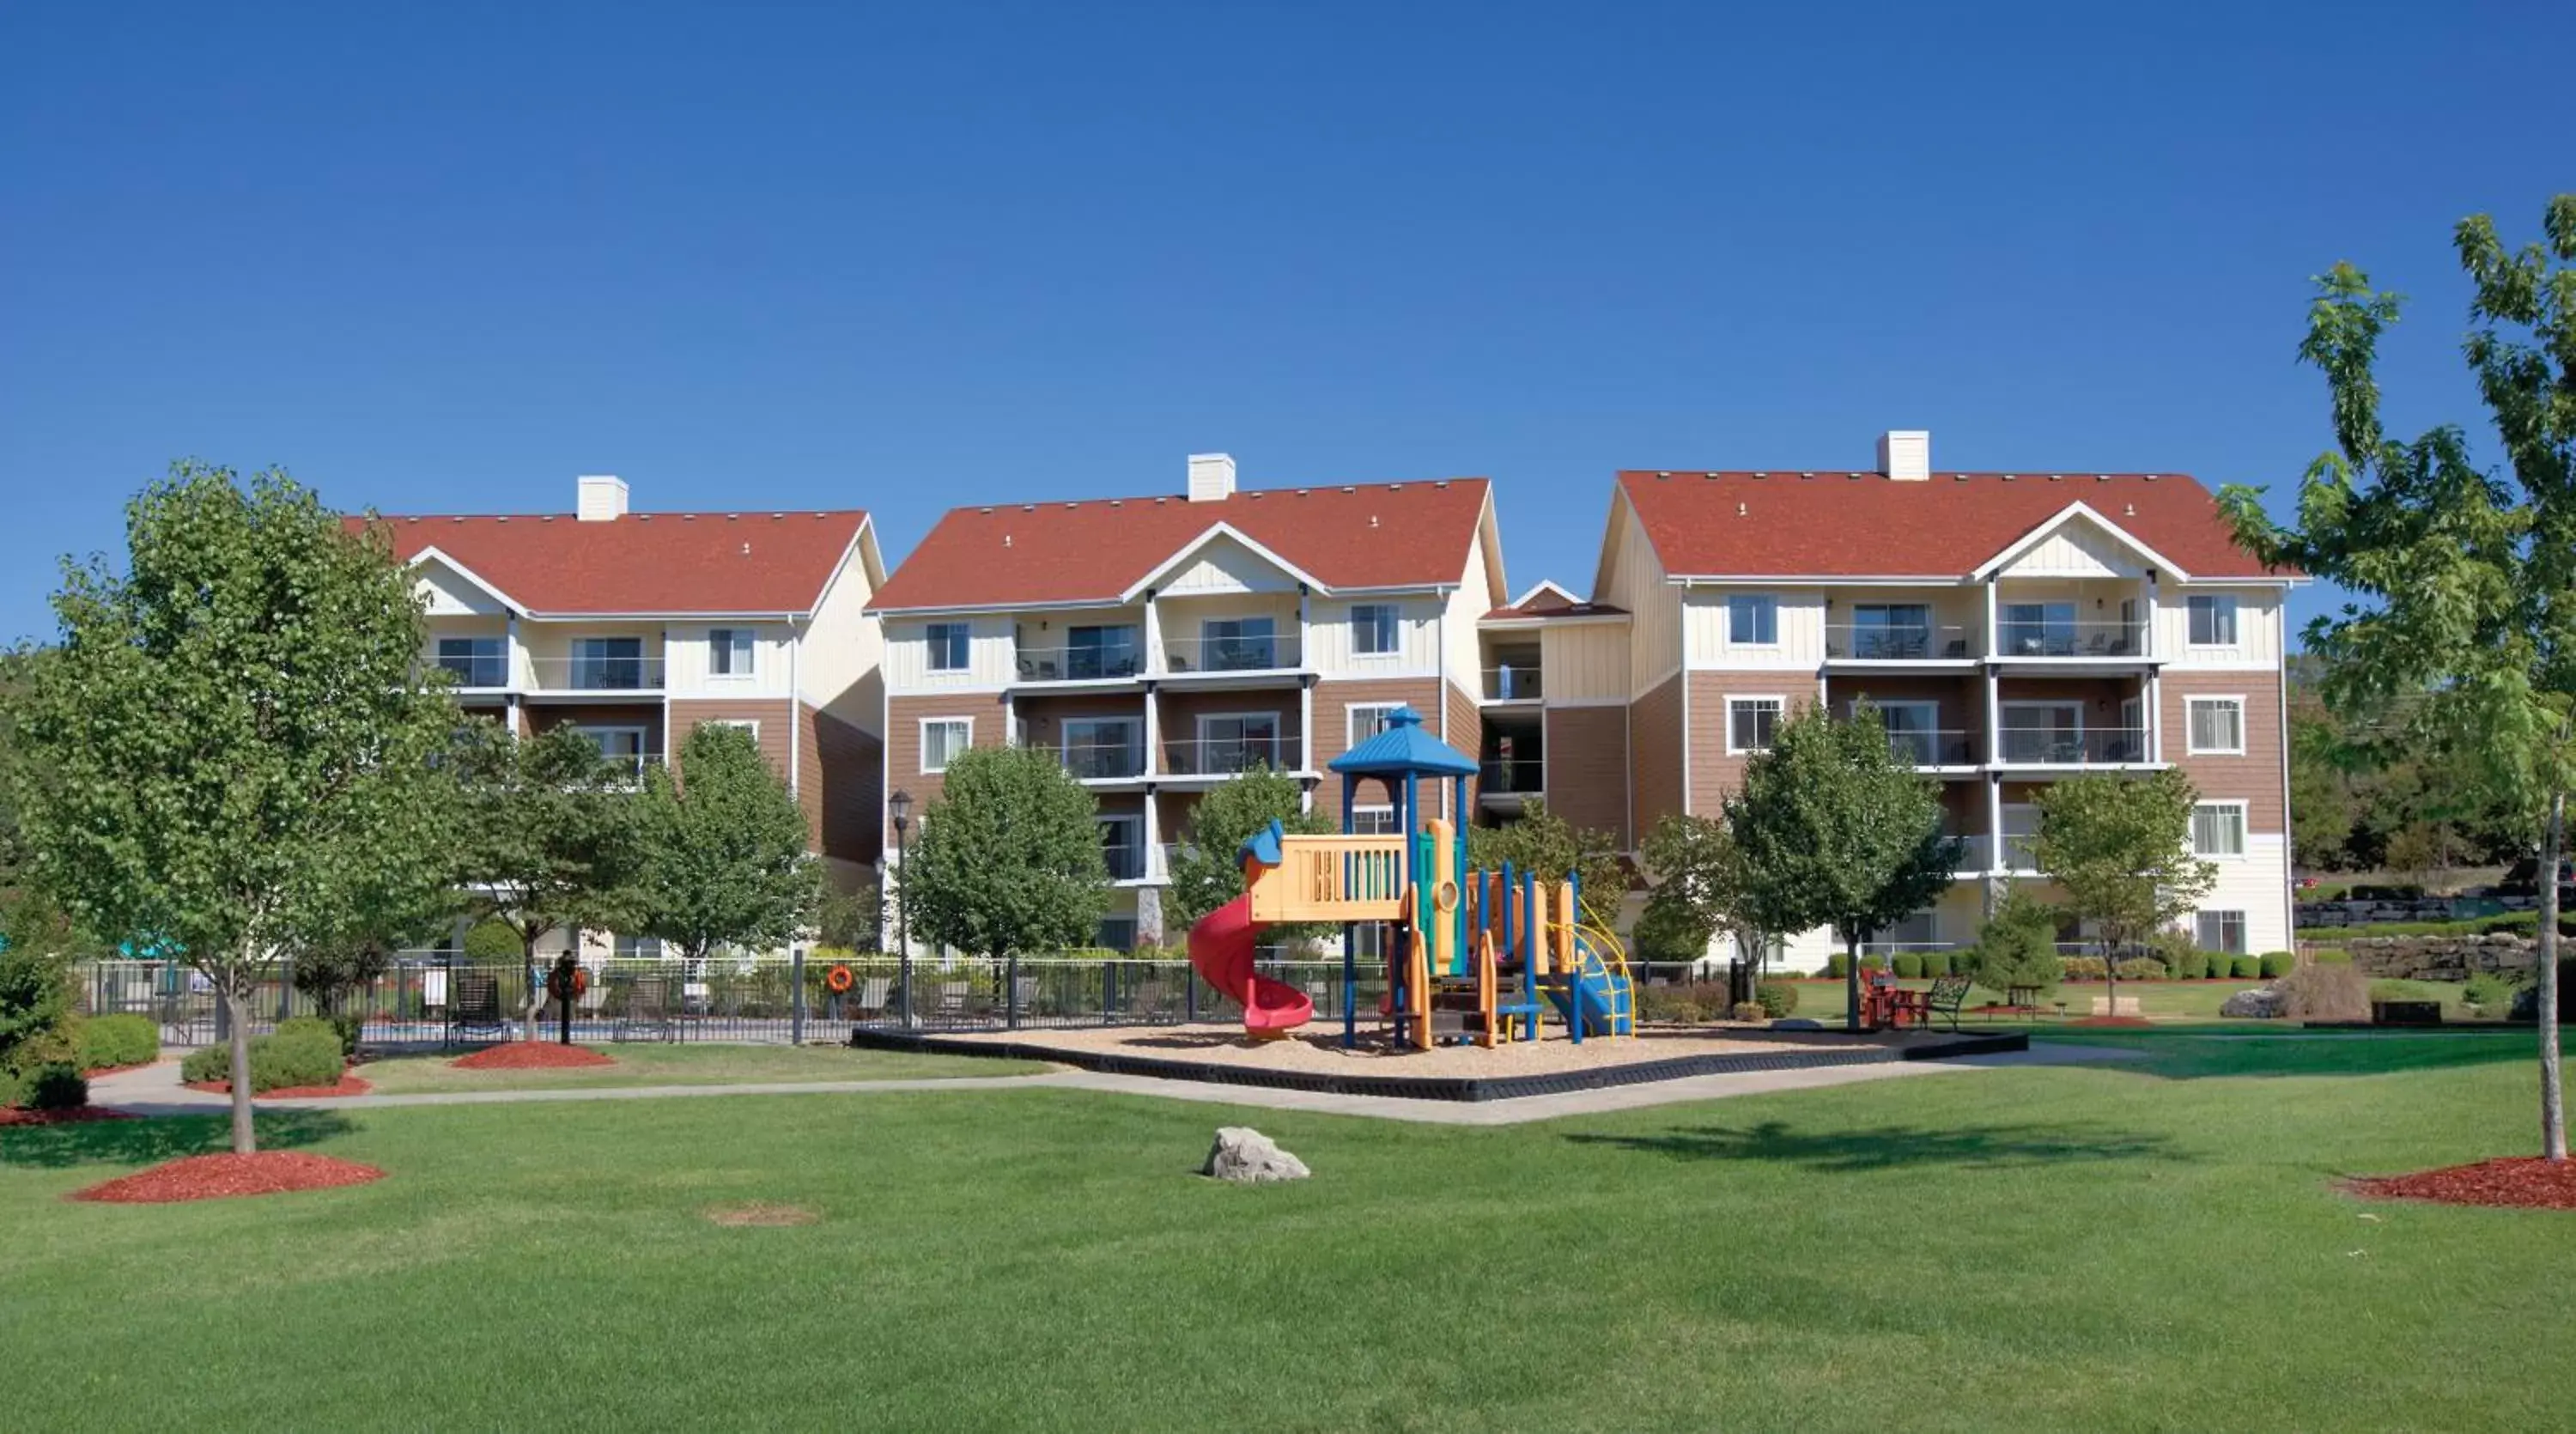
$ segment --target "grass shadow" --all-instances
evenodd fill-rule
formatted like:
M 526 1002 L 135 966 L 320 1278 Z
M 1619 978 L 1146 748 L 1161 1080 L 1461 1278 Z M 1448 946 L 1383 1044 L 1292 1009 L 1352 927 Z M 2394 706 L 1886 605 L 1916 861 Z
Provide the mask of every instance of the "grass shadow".
M 1810 1133 L 1798 1131 L 1783 1121 L 1767 1121 L 1743 1128 L 1713 1126 L 1644 1137 L 1575 1133 L 1564 1138 L 1577 1143 L 1613 1146 L 1687 1160 L 1748 1161 L 1790 1165 L 1821 1173 L 1854 1173 L 1905 1167 L 1936 1166 L 1984 1168 L 2179 1157 L 2165 1137 L 2068 1126 L 1996 1125 L 1931 1128 L 1904 1126 Z
M 187 1156 L 227 1152 L 231 1146 L 228 1115 L 166 1117 L 0 1130 L 0 1169 L 61 1169 L 94 1164 L 154 1164 Z M 333 1111 L 260 1111 L 255 1118 L 260 1149 L 297 1149 L 347 1133 L 356 1127 L 343 1115 Z

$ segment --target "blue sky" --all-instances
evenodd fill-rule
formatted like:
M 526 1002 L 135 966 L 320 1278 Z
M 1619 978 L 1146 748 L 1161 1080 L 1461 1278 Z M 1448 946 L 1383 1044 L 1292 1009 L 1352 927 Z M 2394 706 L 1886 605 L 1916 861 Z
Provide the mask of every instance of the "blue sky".
M 871 507 L 897 560 L 949 503 L 1177 491 L 1189 451 L 1232 451 L 1249 486 L 1486 474 L 1497 480 L 1513 587 L 1550 575 L 1586 587 L 1616 467 L 1865 467 L 1881 428 L 1931 428 L 1936 467 L 2163 470 L 2286 486 L 2329 437 L 2321 382 L 2292 361 L 2311 275 L 2347 256 L 2416 298 L 2385 368 L 2397 426 L 2479 417 L 2456 355 L 2466 291 L 2447 248 L 2452 221 L 2483 209 L 2529 239 L 2548 192 L 2576 185 L 2562 88 L 2576 8 L 2544 4 L 2079 7 L 1510 5 L 1472 5 L 8 6 L 0 19 L 0 638 L 49 631 L 55 556 L 119 544 L 122 500 L 179 455 L 288 468 L 339 504 L 399 511 L 565 510 L 578 472 L 618 472 L 649 508 Z

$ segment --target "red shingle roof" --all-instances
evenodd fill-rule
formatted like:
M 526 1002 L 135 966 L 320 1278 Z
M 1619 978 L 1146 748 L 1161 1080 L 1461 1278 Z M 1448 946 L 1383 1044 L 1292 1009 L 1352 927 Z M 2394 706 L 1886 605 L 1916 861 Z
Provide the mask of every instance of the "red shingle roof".
M 1524 620 L 1627 615 L 1627 610 L 1615 605 L 1578 599 L 1562 588 L 1551 582 L 1539 585 L 1514 604 L 1493 609 L 1484 615 L 1486 621 Z
M 571 515 L 391 516 L 375 519 L 389 534 L 397 557 L 407 562 L 433 547 L 531 614 L 801 614 L 812 610 L 868 520 L 864 510 L 630 515 L 606 521 L 580 522 Z M 353 529 L 370 520 L 348 518 Z
M 1476 535 L 1490 485 L 1481 477 L 1446 480 L 1238 492 L 1222 500 L 1195 503 L 1173 496 L 961 507 L 949 511 L 891 576 L 871 606 L 877 610 L 914 610 L 1114 601 L 1221 522 L 1333 590 L 1427 586 L 1458 583 Z
M 2193 478 L 2179 474 L 1936 473 L 1925 482 L 1896 482 L 1876 473 L 1674 471 L 1626 471 L 1617 475 L 1666 571 L 1676 576 L 1965 576 L 2025 535 L 2079 502 L 2195 578 L 2296 576 L 2267 570 L 2237 544 L 2212 495 Z

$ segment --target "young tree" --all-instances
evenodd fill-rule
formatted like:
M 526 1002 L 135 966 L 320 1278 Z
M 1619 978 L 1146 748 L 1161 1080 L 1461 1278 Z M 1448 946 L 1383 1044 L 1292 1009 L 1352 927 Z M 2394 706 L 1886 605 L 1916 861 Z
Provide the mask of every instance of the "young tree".
M 881 950 L 882 904 L 880 892 L 873 884 L 846 889 L 827 886 L 816 907 L 815 923 L 818 945 L 856 953 Z
M 1244 892 L 1244 882 L 1237 855 L 1242 843 L 1276 819 L 1288 833 L 1325 833 L 1336 828 L 1322 813 L 1302 810 L 1300 785 L 1295 779 L 1261 764 L 1214 787 L 1193 807 L 1170 866 L 1170 886 L 1165 898 L 1165 919 L 1172 928 L 1182 930 Z M 1285 939 L 1295 939 L 1309 933 L 1302 930 L 1285 933 Z
M 1517 820 L 1498 827 L 1470 827 L 1467 834 L 1469 864 L 1477 870 L 1499 870 L 1508 864 L 1516 874 L 1535 872 L 1543 881 L 1554 882 L 1576 877 L 1586 921 L 1606 929 L 1615 925 L 1628 884 L 1627 870 L 1620 860 L 1617 840 L 1610 832 L 1575 827 L 1534 798 L 1525 803 Z
M 1998 995 L 2008 995 L 2016 986 L 2052 990 L 2061 980 L 2063 968 L 2055 946 L 2056 918 L 2054 907 L 2033 897 L 2020 883 L 2009 887 L 1968 953 L 1968 972 L 1977 982 Z
M 1015 747 L 974 749 L 955 757 L 945 772 L 942 795 L 926 812 L 899 886 L 913 934 L 934 943 L 993 957 L 1088 945 L 1108 904 L 1108 878 L 1093 796 L 1047 752 Z
M 811 919 L 820 895 L 817 865 L 808 850 L 805 815 L 745 728 L 710 723 L 697 726 L 682 743 L 679 774 L 653 769 L 635 811 L 639 861 L 630 905 L 643 930 L 697 961 L 718 945 L 771 950 L 793 941 Z
M 2508 472 L 2493 475 L 2474 460 L 2465 431 L 2449 424 L 2404 441 L 2384 431 L 2376 370 L 2380 338 L 2400 314 L 2399 296 L 2373 290 L 2361 269 L 2341 263 L 2320 280 L 2300 356 L 2327 376 L 2337 447 L 2312 463 L 2300 485 L 2297 525 L 2284 529 L 2263 512 L 2256 490 L 2233 486 L 2223 495 L 2242 541 L 2268 562 L 2299 568 L 2344 588 L 2354 599 L 2309 624 L 2305 642 L 2326 660 L 2325 699 L 2381 752 L 2436 752 L 2456 762 L 2460 779 L 2516 817 L 2545 874 L 2556 870 L 2565 848 L 2567 795 L 2576 775 L 2576 377 L 2576 194 L 2558 194 L 2545 209 L 2545 243 L 2508 251 L 2484 214 L 2460 222 L 2453 239 L 2474 291 L 2465 350 Z M 2558 1026 L 2558 888 L 2543 876 L 2537 970 L 2543 1155 L 2567 1158 Z
M 1847 1026 L 1860 1029 L 1860 945 L 1881 930 L 1930 904 L 1953 884 L 1963 844 L 1945 834 L 1938 783 L 1920 773 L 1891 746 L 1878 713 L 1864 702 L 1849 721 L 1833 721 L 1817 708 L 1804 709 L 1778 725 L 1771 748 L 1748 761 L 1740 789 L 1725 800 L 1725 815 L 1749 874 L 1746 907 L 1755 930 L 1785 933 L 1829 924 L 1841 934 L 1847 950 Z
M 528 988 L 523 1013 L 523 1038 L 534 1041 L 547 993 L 533 956 L 536 944 L 552 931 L 618 924 L 639 860 L 634 795 L 629 774 L 606 761 L 595 743 L 576 729 L 560 725 L 532 738 L 515 739 L 493 722 L 476 721 L 465 727 L 454 761 L 461 781 L 463 851 L 460 862 L 468 911 L 479 921 L 506 926 L 517 939 Z
M 175 946 L 212 984 L 229 1012 L 234 1150 L 255 1150 L 248 1053 L 249 996 L 279 951 L 308 946 L 330 930 L 358 890 L 398 880 L 401 869 L 429 861 L 408 828 L 456 720 L 453 706 L 424 671 L 421 602 L 379 535 L 353 535 L 310 493 L 275 471 L 254 476 L 245 492 L 230 471 L 186 462 L 128 505 L 128 568 L 68 564 L 55 604 L 62 640 L 16 700 L 17 734 L 28 760 L 12 763 L 25 839 L 39 881 L 91 931 Z
M 1724 821 L 1695 815 L 1669 814 L 1648 834 L 1640 849 L 1644 864 L 1653 881 L 1636 933 L 1641 946 L 1649 945 L 1649 931 L 1656 933 L 1655 944 L 1670 942 L 1701 955 L 1715 935 L 1727 934 L 1751 957 L 1757 976 L 1771 935 L 1756 924 L 1752 897 L 1753 881 L 1742 848 Z
M 2116 963 L 2122 953 L 2188 918 L 2215 881 L 2215 866 L 2192 855 L 2192 816 L 2197 793 L 2178 770 L 2167 768 L 2141 778 L 2105 775 L 2060 780 L 2040 791 L 2038 830 L 2033 842 L 2033 861 L 2062 891 L 2061 909 L 2073 920 L 2093 922 L 2103 950 L 2110 1013 L 2117 1014 Z

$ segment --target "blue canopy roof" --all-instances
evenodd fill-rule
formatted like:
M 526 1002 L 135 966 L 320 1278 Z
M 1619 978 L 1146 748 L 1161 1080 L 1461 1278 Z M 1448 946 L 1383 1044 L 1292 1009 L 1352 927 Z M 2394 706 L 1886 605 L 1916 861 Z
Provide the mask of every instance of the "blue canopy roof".
M 1350 775 L 1386 776 L 1419 775 L 1454 776 L 1475 775 L 1479 764 L 1422 728 L 1422 717 L 1407 705 L 1387 715 L 1385 729 L 1327 764 L 1334 772 Z

